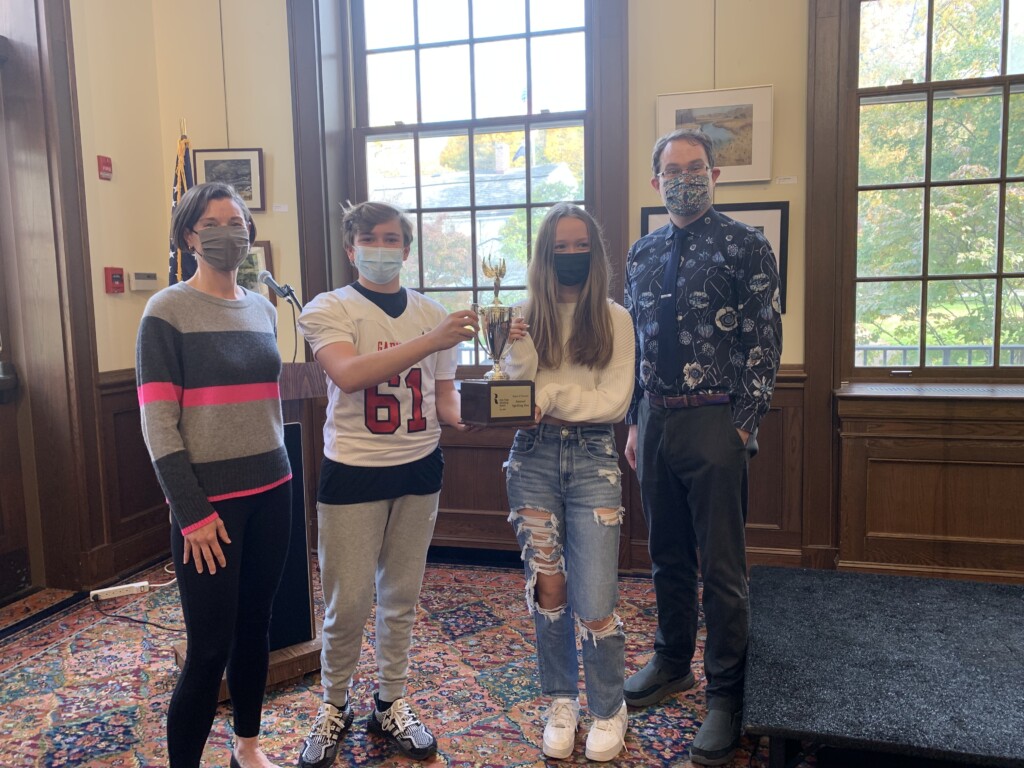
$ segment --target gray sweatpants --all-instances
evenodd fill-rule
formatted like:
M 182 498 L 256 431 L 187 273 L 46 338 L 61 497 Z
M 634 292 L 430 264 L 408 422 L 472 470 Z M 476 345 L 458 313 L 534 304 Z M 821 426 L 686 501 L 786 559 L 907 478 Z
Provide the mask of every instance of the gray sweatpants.
M 439 493 L 427 495 L 408 495 L 394 499 L 347 505 L 318 504 L 318 552 L 325 606 L 321 668 L 324 700 L 339 707 L 344 704 L 360 654 L 363 632 L 373 604 L 375 586 L 377 595 L 376 630 L 376 654 L 378 669 L 378 692 L 381 700 L 392 701 L 404 696 L 409 663 L 408 654 L 428 548 L 437 516 Z

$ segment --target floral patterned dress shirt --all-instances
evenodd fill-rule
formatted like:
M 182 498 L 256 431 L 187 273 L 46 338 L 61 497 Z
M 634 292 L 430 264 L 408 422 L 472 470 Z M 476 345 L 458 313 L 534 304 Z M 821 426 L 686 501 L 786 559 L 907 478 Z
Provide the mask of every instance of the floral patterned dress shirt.
M 638 405 L 645 392 L 663 396 L 727 393 L 731 396 L 734 426 L 753 433 L 770 405 L 781 355 L 782 336 L 778 264 L 770 245 L 759 230 L 734 220 L 712 209 L 681 231 L 670 223 L 636 241 L 627 255 L 624 305 L 633 317 L 636 330 L 636 378 L 632 401 L 625 421 L 635 425 Z M 658 311 L 660 297 L 671 290 L 675 295 L 677 339 L 682 355 L 682 374 L 669 383 L 659 378 L 657 367 L 660 338 Z M 668 260 L 673 256 L 675 236 L 683 238 L 675 287 L 662 286 Z

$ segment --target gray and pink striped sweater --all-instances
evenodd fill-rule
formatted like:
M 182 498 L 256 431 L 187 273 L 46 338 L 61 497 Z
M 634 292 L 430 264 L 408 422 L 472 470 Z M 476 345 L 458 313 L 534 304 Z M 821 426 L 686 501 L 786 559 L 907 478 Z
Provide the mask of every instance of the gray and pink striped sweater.
M 238 301 L 218 299 L 180 282 L 155 294 L 148 302 L 139 329 L 136 354 L 136 371 L 142 430 L 156 473 L 176 521 L 185 534 L 216 519 L 216 501 L 255 494 L 280 485 L 292 476 L 284 443 L 279 384 L 281 361 L 276 341 L 276 311 L 266 299 L 251 291 Z

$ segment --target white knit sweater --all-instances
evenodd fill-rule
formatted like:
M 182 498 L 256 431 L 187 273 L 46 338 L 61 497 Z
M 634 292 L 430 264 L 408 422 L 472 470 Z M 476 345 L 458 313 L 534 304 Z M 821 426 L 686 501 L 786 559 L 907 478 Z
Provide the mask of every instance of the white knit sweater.
M 627 310 L 615 302 L 609 301 L 614 335 L 613 352 L 609 365 L 602 369 L 593 369 L 564 360 L 559 369 L 538 369 L 538 356 L 532 341 L 529 337 L 512 344 L 505 368 L 511 378 L 535 380 L 536 402 L 543 415 L 570 422 L 615 423 L 623 419 L 630 402 L 634 386 L 635 351 L 633 321 Z M 570 335 L 576 303 L 560 303 L 558 307 L 559 326 L 564 349 Z

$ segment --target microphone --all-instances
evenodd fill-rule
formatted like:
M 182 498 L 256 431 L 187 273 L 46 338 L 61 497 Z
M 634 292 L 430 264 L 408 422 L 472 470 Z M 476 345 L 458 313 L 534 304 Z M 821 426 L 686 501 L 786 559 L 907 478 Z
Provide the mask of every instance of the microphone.
M 267 286 L 267 288 L 279 297 L 291 303 L 296 306 L 301 310 L 303 306 L 298 302 L 293 289 L 289 284 L 282 285 L 278 284 L 270 272 L 265 269 L 258 274 L 257 281 Z
M 280 298 L 287 299 L 292 289 L 288 286 L 283 287 L 277 283 L 269 271 L 263 270 L 258 275 L 257 280 L 265 285 Z

